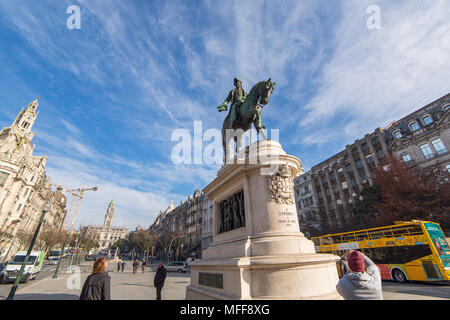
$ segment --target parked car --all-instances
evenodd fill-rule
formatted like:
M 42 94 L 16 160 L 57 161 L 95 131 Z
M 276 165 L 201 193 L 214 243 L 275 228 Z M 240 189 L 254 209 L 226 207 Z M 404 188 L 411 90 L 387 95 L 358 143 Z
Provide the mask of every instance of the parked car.
M 168 262 L 166 266 L 167 271 L 170 272 L 180 272 L 185 273 L 187 270 L 185 262 L 179 261 L 175 261 L 171 262 Z

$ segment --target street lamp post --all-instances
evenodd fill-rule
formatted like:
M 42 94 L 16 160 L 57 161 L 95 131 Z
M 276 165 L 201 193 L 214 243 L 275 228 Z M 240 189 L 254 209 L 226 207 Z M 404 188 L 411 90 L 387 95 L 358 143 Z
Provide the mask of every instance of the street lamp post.
M 74 260 L 74 255 L 77 254 L 78 254 L 78 245 L 79 237 L 78 235 L 75 243 L 75 248 L 73 249 L 77 252 L 72 252 L 71 258 L 70 260 L 69 267 L 71 267 Z M 76 260 L 75 258 L 75 262 L 76 264 Z
M 16 279 L 12 288 L 11 289 L 8 297 L 7 300 L 14 300 L 14 296 L 22 277 L 23 273 L 28 262 L 29 257 L 33 248 L 38 235 L 42 224 L 43 224 L 44 218 L 46 214 L 50 209 L 50 199 L 44 206 L 42 212 L 39 222 L 29 247 L 26 255 Z

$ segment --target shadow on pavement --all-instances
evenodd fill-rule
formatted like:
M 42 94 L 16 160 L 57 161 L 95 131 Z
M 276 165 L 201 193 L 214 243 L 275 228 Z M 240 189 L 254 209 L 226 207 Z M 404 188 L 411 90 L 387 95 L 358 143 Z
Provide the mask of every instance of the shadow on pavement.
M 32 293 L 28 294 L 16 294 L 15 296 L 15 300 L 79 300 L 79 295 L 61 293 L 57 294 L 43 294 L 39 293 L 33 294 L 35 293 Z

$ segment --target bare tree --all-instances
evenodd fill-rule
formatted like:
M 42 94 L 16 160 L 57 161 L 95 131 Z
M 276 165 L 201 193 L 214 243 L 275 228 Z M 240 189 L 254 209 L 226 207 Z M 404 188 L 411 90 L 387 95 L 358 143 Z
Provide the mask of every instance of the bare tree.
M 414 219 L 429 220 L 440 223 L 443 227 L 448 229 L 450 226 L 450 173 L 441 165 L 436 165 L 424 168 L 417 166 L 411 166 L 392 156 L 388 162 L 389 168 L 387 171 L 382 168 L 377 168 L 375 184 L 379 187 L 381 200 L 373 204 L 373 208 L 377 211 L 377 223 L 380 225 L 392 224 L 396 221 L 402 221 Z

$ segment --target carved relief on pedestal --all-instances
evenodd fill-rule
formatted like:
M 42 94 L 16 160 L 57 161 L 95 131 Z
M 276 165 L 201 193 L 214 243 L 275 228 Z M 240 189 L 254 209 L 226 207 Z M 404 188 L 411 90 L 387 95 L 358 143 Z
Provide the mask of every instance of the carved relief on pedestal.
M 244 197 L 244 193 L 242 189 L 241 191 L 235 194 L 229 198 L 223 201 L 219 205 L 219 233 L 227 232 L 235 229 L 240 228 L 245 226 L 245 214 Z
M 291 205 L 295 203 L 294 192 L 294 185 L 290 170 L 288 164 L 281 164 L 279 168 L 278 172 L 271 176 L 266 177 L 268 185 L 269 197 L 269 202 L 274 202 L 280 204 Z

